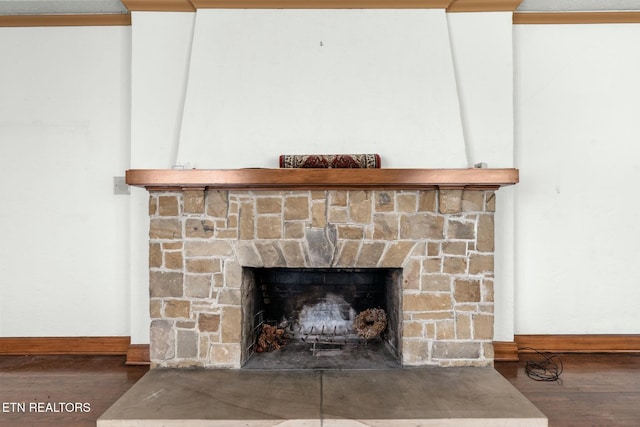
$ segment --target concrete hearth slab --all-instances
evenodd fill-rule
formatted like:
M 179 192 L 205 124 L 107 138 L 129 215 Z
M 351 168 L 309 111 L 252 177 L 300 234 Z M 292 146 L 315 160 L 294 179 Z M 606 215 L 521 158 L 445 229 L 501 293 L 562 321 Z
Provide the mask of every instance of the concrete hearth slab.
M 409 368 L 384 370 L 302 371 L 208 370 L 156 369 L 149 372 L 98 419 L 97 427 L 180 426 L 235 426 L 266 427 L 270 426 L 333 427 L 372 426 L 376 427 L 459 426 L 509 426 L 530 427 L 547 426 L 547 418 L 495 370 L 488 368 Z
M 323 378 L 323 426 L 390 426 L 397 427 L 431 425 L 448 426 L 547 426 L 547 418 L 505 379 L 492 368 L 421 368 L 380 371 L 361 371 L 325 372 Z

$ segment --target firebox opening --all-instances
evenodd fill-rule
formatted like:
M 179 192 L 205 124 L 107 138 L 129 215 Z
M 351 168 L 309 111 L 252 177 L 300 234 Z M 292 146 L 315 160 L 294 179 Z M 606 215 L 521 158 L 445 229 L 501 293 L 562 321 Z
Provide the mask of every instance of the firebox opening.
M 400 329 L 401 319 L 400 306 L 402 269 L 354 268 L 243 268 L 243 293 L 242 362 L 244 368 L 257 369 L 364 369 L 398 367 L 400 358 Z

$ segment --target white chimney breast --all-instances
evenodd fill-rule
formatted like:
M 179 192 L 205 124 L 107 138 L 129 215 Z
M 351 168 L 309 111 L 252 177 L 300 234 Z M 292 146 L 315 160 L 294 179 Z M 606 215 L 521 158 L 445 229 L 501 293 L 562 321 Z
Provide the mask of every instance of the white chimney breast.
M 279 153 L 326 153 L 373 152 L 382 154 L 384 167 L 467 167 L 465 148 L 446 15 L 444 9 L 408 10 L 241 10 L 199 9 L 197 13 L 183 120 L 177 162 L 202 168 L 277 167 Z

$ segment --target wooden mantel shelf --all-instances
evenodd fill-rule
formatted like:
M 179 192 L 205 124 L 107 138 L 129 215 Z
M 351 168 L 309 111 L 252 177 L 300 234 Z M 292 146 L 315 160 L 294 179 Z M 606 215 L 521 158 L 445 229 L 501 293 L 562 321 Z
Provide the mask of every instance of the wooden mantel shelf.
M 504 186 L 516 184 L 519 180 L 519 170 L 514 168 L 492 169 L 468 168 L 470 169 L 228 169 L 210 170 L 202 169 L 180 170 L 156 169 L 134 169 L 126 171 L 126 181 L 129 185 L 143 187 L 150 191 L 155 190 L 176 190 L 202 188 L 217 189 L 271 190 L 278 189 L 411 189 L 454 188 L 495 189 Z

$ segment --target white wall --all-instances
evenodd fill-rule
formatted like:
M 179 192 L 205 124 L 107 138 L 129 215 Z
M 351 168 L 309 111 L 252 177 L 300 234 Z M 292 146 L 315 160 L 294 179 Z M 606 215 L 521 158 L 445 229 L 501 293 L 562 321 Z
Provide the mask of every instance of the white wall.
M 278 154 L 335 153 L 380 153 L 384 167 L 466 167 L 467 163 L 445 11 L 441 9 L 421 10 L 234 10 L 204 9 L 197 12 L 188 88 L 178 158 L 179 162 L 202 168 L 278 167 Z
M 129 336 L 128 252 L 128 219 L 129 197 L 113 194 L 113 176 L 122 176 L 129 162 L 129 77 L 130 27 L 75 27 L 71 28 L 0 28 L 0 51 L 3 57 L 0 69 L 0 196 L 0 336 Z
M 515 25 L 516 57 L 516 166 L 520 168 L 521 182 L 516 189 L 516 259 L 515 330 L 517 334 L 557 334 L 640 333 L 640 268 L 638 243 L 640 239 L 638 186 L 640 176 L 640 25 L 636 24 L 596 25 Z

